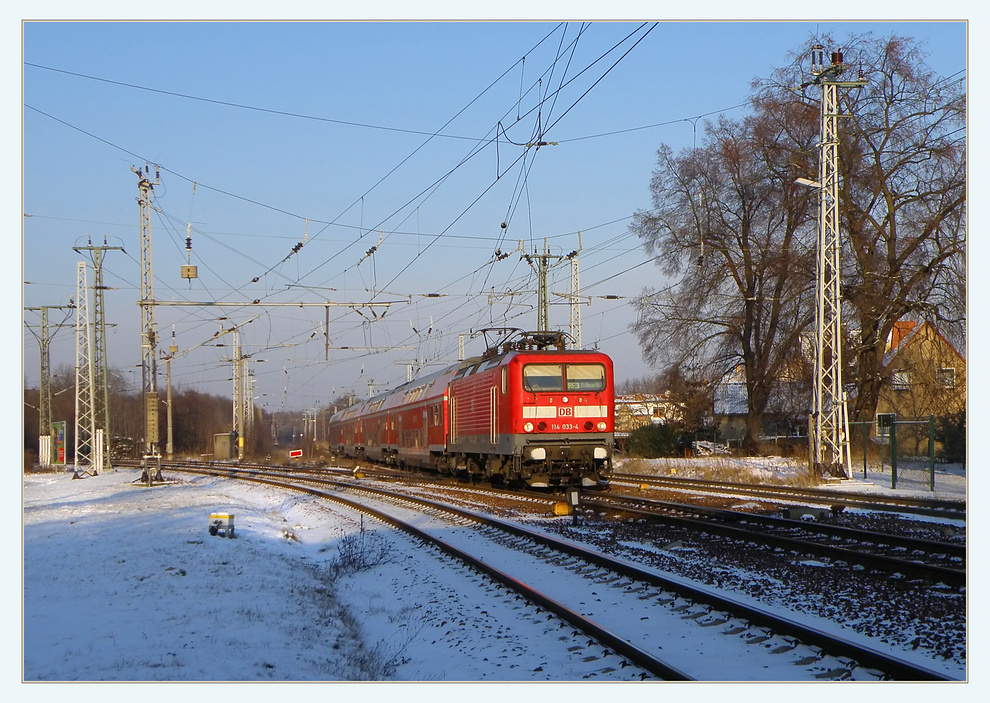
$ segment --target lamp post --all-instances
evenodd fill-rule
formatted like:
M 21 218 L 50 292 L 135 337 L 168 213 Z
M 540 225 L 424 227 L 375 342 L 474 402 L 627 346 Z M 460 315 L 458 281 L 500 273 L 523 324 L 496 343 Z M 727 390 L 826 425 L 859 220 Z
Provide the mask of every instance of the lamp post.
M 818 474 L 851 477 L 846 400 L 842 384 L 840 258 L 841 249 L 838 198 L 838 111 L 837 88 L 863 86 L 865 81 L 842 81 L 838 78 L 847 70 L 841 51 L 831 52 L 829 65 L 825 66 L 825 50 L 820 44 L 811 49 L 812 84 L 821 86 L 821 123 L 819 177 L 817 181 L 803 178 L 795 179 L 798 184 L 819 190 L 819 220 L 818 224 L 815 335 L 815 383 L 809 433 L 811 440 L 811 464 Z

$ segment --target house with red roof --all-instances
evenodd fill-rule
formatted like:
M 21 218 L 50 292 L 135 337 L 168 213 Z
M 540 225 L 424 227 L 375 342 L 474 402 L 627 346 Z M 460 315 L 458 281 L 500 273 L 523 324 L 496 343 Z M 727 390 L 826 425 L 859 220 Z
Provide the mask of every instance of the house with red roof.
M 962 353 L 953 345 L 929 322 L 898 321 L 888 337 L 883 364 L 887 374 L 877 408 L 877 413 L 895 413 L 899 419 L 926 419 L 930 415 L 940 417 L 963 411 L 966 406 L 966 361 Z

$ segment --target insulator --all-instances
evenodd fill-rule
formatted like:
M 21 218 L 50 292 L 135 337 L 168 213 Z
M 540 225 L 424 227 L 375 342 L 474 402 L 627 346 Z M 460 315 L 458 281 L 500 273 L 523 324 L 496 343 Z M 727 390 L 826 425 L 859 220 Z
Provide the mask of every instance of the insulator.
M 817 75 L 823 70 L 824 48 L 821 44 L 815 44 L 811 49 L 811 71 L 813 75 Z
M 843 56 L 841 51 L 835 51 L 837 52 L 832 52 L 831 56 L 831 60 L 833 65 L 841 65 L 843 62 Z

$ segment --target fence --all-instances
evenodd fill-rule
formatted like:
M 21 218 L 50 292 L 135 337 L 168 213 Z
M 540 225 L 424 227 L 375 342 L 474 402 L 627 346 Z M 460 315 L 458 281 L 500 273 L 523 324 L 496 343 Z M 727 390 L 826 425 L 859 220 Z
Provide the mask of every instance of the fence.
M 924 420 L 898 420 L 894 414 L 878 414 L 875 422 L 849 422 L 851 467 L 854 475 L 861 469 L 865 480 L 870 472 L 886 473 L 886 467 L 890 469 L 890 487 L 934 491 L 935 487 L 935 420 L 933 414 Z

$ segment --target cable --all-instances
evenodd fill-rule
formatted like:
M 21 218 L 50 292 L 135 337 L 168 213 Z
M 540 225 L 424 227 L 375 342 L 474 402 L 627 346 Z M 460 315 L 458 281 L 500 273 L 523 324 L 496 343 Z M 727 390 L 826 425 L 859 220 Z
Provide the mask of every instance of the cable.
M 132 89 L 233 108 L 307 120 L 329 123 L 375 130 L 427 136 L 470 141 L 476 141 L 474 137 L 438 133 L 342 120 L 255 106 L 209 98 L 149 87 L 85 74 L 28 62 L 23 62 L 25 66 Z

